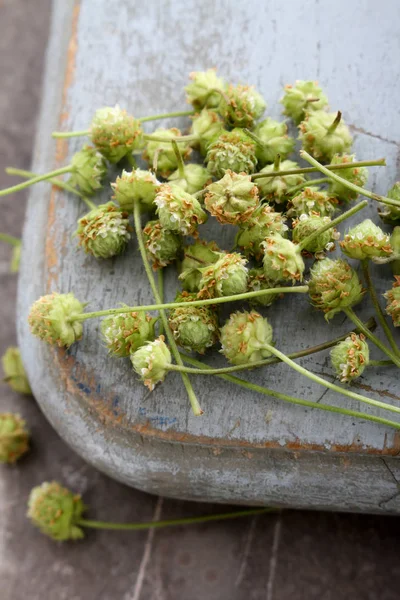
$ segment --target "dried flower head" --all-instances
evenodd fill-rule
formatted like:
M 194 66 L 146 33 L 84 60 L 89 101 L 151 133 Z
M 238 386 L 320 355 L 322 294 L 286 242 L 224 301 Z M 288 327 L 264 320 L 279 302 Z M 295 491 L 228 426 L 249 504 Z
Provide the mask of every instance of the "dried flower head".
M 267 204 L 261 204 L 244 223 L 240 225 L 240 229 L 237 235 L 236 242 L 237 246 L 244 252 L 246 256 L 253 256 L 258 260 L 263 256 L 263 250 L 261 245 L 265 238 L 277 232 L 285 237 L 288 228 L 285 223 L 286 219 L 283 213 L 275 212 L 272 207 Z
M 331 350 L 330 355 L 332 365 L 337 375 L 342 383 L 348 383 L 361 376 L 369 361 L 369 348 L 367 343 L 363 334 L 351 333 L 344 341 L 340 342 Z
M 154 140 L 148 140 L 143 154 L 143 158 L 156 168 L 157 173 L 163 177 L 167 177 L 178 168 L 178 159 L 171 144 L 171 140 L 182 136 L 181 130 L 174 128 L 166 129 L 162 128 L 158 128 L 152 134 L 160 138 L 165 138 L 166 142 Z M 179 143 L 179 147 L 183 160 L 187 160 L 191 154 L 192 150 L 189 143 Z
M 230 85 L 221 98 L 218 110 L 229 127 L 252 128 L 255 122 L 264 112 L 266 108 L 266 103 L 262 96 L 255 90 L 254 86 Z
M 233 131 L 223 133 L 213 142 L 208 147 L 206 158 L 207 167 L 210 173 L 217 178 L 222 178 L 228 169 L 237 173 L 253 173 L 257 164 L 256 153 L 256 145 L 246 134 L 239 129 L 234 129 Z
M 318 110 L 307 114 L 306 118 L 299 125 L 300 132 L 299 137 L 303 145 L 303 149 L 313 155 L 316 159 L 328 162 L 333 159 L 334 155 L 348 152 L 352 147 L 353 139 L 348 128 L 343 121 L 340 113 L 329 113 L 322 110 Z
M 216 108 L 220 105 L 221 98 L 220 94 L 214 90 L 226 91 L 225 90 L 227 86 L 224 80 L 218 77 L 215 68 L 212 68 L 205 71 L 193 72 L 189 74 L 191 81 L 185 88 L 187 96 L 187 102 L 193 105 L 194 109 L 201 109 L 205 107 L 212 108 Z
M 260 191 L 260 196 L 270 202 L 283 203 L 290 198 L 292 189 L 306 181 L 305 176 L 301 174 L 285 175 L 279 175 L 280 171 L 284 171 L 298 169 L 299 167 L 298 163 L 290 160 L 286 160 L 281 162 L 278 169 L 275 168 L 274 164 L 265 166 L 260 172 L 268 174 L 276 171 L 276 175 L 274 176 L 257 179 L 256 183 Z
M 40 297 L 32 306 L 28 317 L 28 321 L 32 334 L 36 336 L 50 344 L 68 347 L 82 338 L 82 325 L 80 321 L 74 320 L 74 317 L 82 315 L 85 305 L 75 298 L 74 293 L 61 294 L 55 293 Z
M 207 221 L 207 215 L 203 210 L 197 199 L 193 196 L 185 192 L 180 187 L 173 185 L 163 184 L 158 188 L 158 192 L 154 201 L 157 207 L 157 213 L 161 224 L 164 228 L 186 235 L 197 235 L 197 226 Z
M 136 168 L 130 172 L 123 170 L 121 176 L 118 176 L 115 183 L 110 183 L 114 193 L 113 199 L 117 201 L 121 209 L 128 213 L 132 213 L 134 209 L 134 205 L 137 201 L 143 211 L 151 211 L 154 207 L 153 203 L 156 195 L 156 190 L 160 183 L 151 171 Z
M 135 371 L 140 377 L 144 384 L 152 391 L 157 383 L 164 381 L 165 377 L 168 372 L 168 367 L 171 363 L 172 358 L 169 350 L 164 340 L 164 336 L 160 335 L 157 339 L 142 346 L 129 356 Z
M 221 223 L 233 224 L 234 225 L 245 222 L 252 215 L 254 211 L 260 204 L 257 186 L 252 181 L 250 176 L 243 173 L 235 173 L 227 169 L 223 178 L 207 187 L 207 192 L 205 198 L 205 205 L 208 211 Z
M 379 215 L 382 219 L 384 223 L 392 225 L 400 225 L 400 208 L 398 207 L 386 204 L 381 204 L 378 209 Z M 386 194 L 387 198 L 394 200 L 400 201 L 400 182 L 396 182 L 392 187 Z
M 212 181 L 209 171 L 204 167 L 198 164 L 192 164 L 185 165 L 184 170 L 184 174 L 183 178 L 178 170 L 174 171 L 168 178 L 168 181 L 172 184 L 182 188 L 186 192 L 189 194 L 194 194 L 204 188 L 204 186 Z
M 283 281 L 302 281 L 305 267 L 299 248 L 291 241 L 283 237 L 278 233 L 270 235 L 261 244 L 264 251 L 263 266 L 265 275 L 268 280 L 275 283 Z
M 330 217 L 322 217 L 317 213 L 311 213 L 309 214 L 302 214 L 298 219 L 293 222 L 293 227 L 292 238 L 293 242 L 299 244 L 309 236 L 331 222 Z M 331 228 L 321 233 L 313 239 L 303 248 L 306 252 L 313 253 L 322 253 L 325 251 L 333 251 L 335 248 L 335 242 L 339 237 L 340 235 L 335 228 Z
M 108 259 L 123 252 L 130 237 L 130 227 L 127 213 L 122 211 L 114 202 L 110 201 L 95 208 L 78 220 L 78 227 L 75 234 L 78 238 L 78 244 L 83 248 L 85 252 L 92 255 L 96 258 Z
M 231 253 L 225 254 L 221 253 L 219 259 L 214 263 L 209 266 L 200 269 L 201 277 L 199 284 L 200 290 L 198 294 L 198 298 L 210 298 L 234 295 L 246 292 L 248 271 L 245 265 L 247 261 L 239 253 Z
M 207 242 L 203 240 L 196 240 L 195 243 L 184 248 L 184 258 L 181 265 L 181 271 L 179 278 L 182 282 L 184 290 L 191 292 L 198 292 L 201 278 L 202 277 L 200 269 L 210 265 L 216 262 L 222 254 L 218 246 L 215 242 Z
M 268 347 L 272 344 L 273 336 L 273 330 L 267 319 L 263 317 L 255 311 L 250 312 L 246 311 L 240 312 L 239 311 L 231 314 L 229 319 L 221 329 L 221 353 L 233 364 L 237 365 L 256 362 L 272 356 Z
M 203 109 L 201 112 L 192 117 L 192 125 L 190 133 L 197 137 L 197 141 L 193 142 L 193 147 L 198 148 L 203 156 L 206 154 L 209 145 L 219 137 L 224 132 L 224 126 L 220 115 L 214 110 Z
M 27 452 L 29 448 L 29 433 L 26 427 L 26 423 L 18 414 L 8 413 L 0 413 L 0 463 L 9 464 L 13 464 Z
M 182 242 L 181 236 L 173 231 L 164 228 L 158 219 L 147 222 L 143 230 L 143 237 L 148 257 L 152 264 L 154 270 L 163 268 L 177 259 L 181 248 Z
M 357 186 L 364 187 L 368 179 L 368 169 L 365 167 L 351 167 L 351 163 L 355 162 L 355 155 L 342 154 L 344 155 L 335 154 L 331 161 L 331 165 L 345 164 L 349 164 L 349 168 L 343 169 L 336 172 L 340 177 Z M 344 185 L 334 180 L 330 180 L 329 193 L 338 199 L 343 202 L 350 202 L 356 200 L 358 196 L 358 193 Z
M 29 395 L 32 395 L 32 391 L 30 387 L 29 383 L 23 364 L 20 351 L 18 347 L 8 347 L 2 358 L 2 364 L 5 377 L 4 380 L 12 389 L 18 393 Z
M 143 133 L 140 122 L 117 105 L 114 107 L 106 107 L 97 110 L 91 124 L 89 137 L 99 152 L 111 163 L 117 163 L 127 155 L 142 147 L 143 141 Z
M 386 292 L 383 296 L 387 299 L 386 312 L 392 319 L 395 327 L 400 327 L 400 276 L 395 276 L 395 281 L 391 289 Z
M 117 357 L 128 357 L 130 354 L 149 341 L 154 340 L 155 336 L 154 330 L 157 319 L 153 318 L 150 314 L 142 311 L 138 312 L 134 312 L 111 315 L 103 319 L 101 326 L 101 330 L 104 342 L 110 353 Z M 123 303 L 122 308 L 127 307 Z
M 256 145 L 256 156 L 262 167 L 268 163 L 273 163 L 278 153 L 282 159 L 284 159 L 293 151 L 295 144 L 295 140 L 287 135 L 287 127 L 286 123 L 276 121 L 269 117 L 257 124 L 253 131 L 264 145 Z
M 178 344 L 187 350 L 203 354 L 206 350 L 217 342 L 219 335 L 217 314 L 210 306 L 190 306 L 190 302 L 197 299 L 197 295 L 184 292 L 182 294 L 178 294 L 175 300 L 177 302 L 187 301 L 187 306 L 183 307 L 178 307 L 170 311 L 169 320 L 169 324 L 175 339 Z
M 78 188 L 84 196 L 91 196 L 101 189 L 103 184 L 104 179 L 107 173 L 107 164 L 105 158 L 96 148 L 86 145 L 81 150 L 74 154 L 71 160 L 72 171 L 68 183 L 72 186 Z
M 370 219 L 366 219 L 348 231 L 340 243 L 341 249 L 348 257 L 361 260 L 369 258 L 385 258 L 394 253 L 390 243 L 390 237 L 382 231 L 382 229 L 373 223 Z
M 320 190 L 315 186 L 305 188 L 291 199 L 288 204 L 288 211 L 287 213 L 289 217 L 299 217 L 304 214 L 308 215 L 315 213 L 322 217 L 332 217 L 337 210 L 338 204 L 338 200 L 326 192 Z
M 264 290 L 268 289 L 269 290 L 274 288 L 277 284 L 267 279 L 264 272 L 263 268 L 254 268 L 249 270 L 248 277 L 248 291 L 250 292 Z M 278 292 L 273 294 L 269 294 L 258 296 L 247 300 L 251 305 L 267 307 L 271 306 L 273 303 L 280 295 Z
M 297 80 L 294 85 L 287 84 L 284 89 L 284 95 L 280 101 L 284 107 L 283 113 L 291 118 L 297 125 L 305 118 L 306 114 L 323 109 L 328 103 L 328 99 L 316 81 L 307 81 Z

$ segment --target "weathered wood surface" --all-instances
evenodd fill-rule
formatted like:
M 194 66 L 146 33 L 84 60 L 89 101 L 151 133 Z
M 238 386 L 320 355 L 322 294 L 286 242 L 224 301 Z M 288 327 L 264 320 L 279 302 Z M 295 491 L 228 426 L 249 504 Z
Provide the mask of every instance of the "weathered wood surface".
M 99 321 L 86 324 L 84 339 L 67 353 L 50 349 L 30 336 L 25 319 L 30 305 L 41 293 L 73 290 L 80 299 L 89 301 L 93 310 L 125 303 L 150 302 L 151 297 L 134 241 L 124 257 L 101 263 L 77 250 L 71 236 L 84 207 L 74 199 L 43 184 L 32 189 L 26 221 L 18 306 L 20 343 L 36 397 L 49 420 L 66 441 L 89 462 L 119 480 L 141 489 L 176 497 L 251 504 L 269 503 L 312 508 L 396 512 L 400 510 L 397 478 L 400 437 L 393 430 L 370 423 L 303 409 L 248 393 L 213 378 L 193 379 L 205 414 L 200 419 L 192 416 L 178 375 L 172 375 L 150 395 L 135 379 L 128 361 L 110 360 L 99 336 Z M 331 6 L 305 1 L 284 9 L 278 1 L 262 5 L 256 2 L 203 2 L 154 2 L 142 7 L 124 0 L 68 2 L 56 0 L 34 169 L 43 172 L 67 162 L 82 140 L 55 143 L 49 136 L 53 128 L 79 129 L 86 128 L 96 107 L 117 103 L 139 116 L 184 107 L 183 87 L 191 70 L 217 65 L 222 75 L 234 81 L 251 82 L 267 97 L 269 115 L 279 117 L 281 87 L 297 78 L 318 78 L 328 93 L 332 109 L 340 108 L 353 128 L 357 156 L 364 158 L 387 156 L 388 169 L 374 169 L 369 185 L 382 193 L 396 178 L 400 139 L 397 99 L 400 85 L 392 59 L 396 55 L 400 17 L 393 2 L 386 2 L 387 11 L 360 0 Z M 278 347 L 288 351 L 322 341 L 352 327 L 339 315 L 330 327 L 309 306 L 306 298 L 290 296 L 269 311 Z M 305 398 L 347 405 L 341 398 L 292 374 L 285 366 L 278 366 L 249 375 L 250 380 Z M 363 391 L 392 403 L 400 400 L 394 371 L 370 372 L 359 385 Z M 327 355 L 318 355 L 301 363 L 329 375 Z M 391 270 L 385 267 L 375 274 L 380 291 L 387 287 Z M 173 297 L 175 281 L 171 272 L 167 285 L 168 299 Z M 364 301 L 359 315 L 369 317 L 372 308 Z M 222 359 L 214 353 L 208 362 L 222 365 Z M 213 236 L 213 227 L 206 226 L 205 237 Z M 106 189 L 101 199 L 108 199 L 111 193 Z M 337 44 L 336 35 L 346 42 Z

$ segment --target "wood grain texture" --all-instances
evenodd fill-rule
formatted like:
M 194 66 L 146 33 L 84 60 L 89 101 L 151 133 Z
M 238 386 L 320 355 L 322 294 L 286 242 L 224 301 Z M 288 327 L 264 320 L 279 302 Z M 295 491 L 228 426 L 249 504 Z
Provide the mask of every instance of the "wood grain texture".
M 90 301 L 90 311 L 118 304 L 152 302 L 135 242 L 116 260 L 99 262 L 77 250 L 71 238 L 84 207 L 72 198 L 39 183 L 31 192 L 25 227 L 23 264 L 18 303 L 20 341 L 34 391 L 44 412 L 61 436 L 89 462 L 115 478 L 141 489 L 177 497 L 252 504 L 270 503 L 311 508 L 396 512 L 400 510 L 396 455 L 400 452 L 400 436 L 386 427 L 293 406 L 245 392 L 213 378 L 193 378 L 205 415 L 200 418 L 193 417 L 178 375 L 172 375 L 150 395 L 135 379 L 127 360 L 110 360 L 99 336 L 99 321 L 86 324 L 84 339 L 68 352 L 52 350 L 30 336 L 25 319 L 31 303 L 44 292 L 73 290 L 79 299 Z M 43 172 L 66 162 L 83 141 L 53 142 L 49 133 L 55 128 L 80 129 L 87 127 L 96 107 L 118 103 L 138 116 L 185 107 L 183 89 L 190 71 L 217 65 L 221 74 L 231 80 L 254 83 L 268 101 L 270 115 L 279 118 L 281 87 L 298 78 L 318 78 L 327 92 L 333 110 L 340 108 L 353 128 L 357 157 L 365 159 L 386 156 L 388 168 L 371 170 L 370 187 L 381 193 L 398 177 L 400 131 L 397 100 L 400 86 L 391 58 L 397 52 L 399 17 L 394 2 L 386 2 L 384 11 L 360 0 L 321 7 L 319 3 L 297 2 L 286 11 L 277 0 L 261 6 L 256 2 L 216 2 L 151 2 L 144 8 L 125 0 L 71 2 L 56 0 L 34 169 Z M 274 326 L 277 347 L 285 351 L 306 347 L 349 330 L 350 324 L 338 315 L 330 327 L 309 306 L 307 298 L 289 296 L 267 312 Z M 294 375 L 283 365 L 247 375 L 253 381 L 311 400 L 347 405 L 346 400 Z M 400 399 L 394 371 L 371 371 L 354 387 L 392 403 Z M 306 367 L 329 374 L 326 353 L 301 361 Z M 374 270 L 380 292 L 389 286 L 390 267 Z M 210 239 L 222 235 L 216 223 L 206 226 L 201 234 Z M 167 278 L 167 298 L 173 298 L 176 280 L 172 269 Z M 222 246 L 228 249 L 235 230 L 226 226 Z M 372 315 L 372 307 L 365 300 L 359 312 L 364 318 Z M 216 352 L 208 357 L 209 364 L 223 364 Z M 375 218 L 376 206 L 371 204 L 369 214 Z M 107 186 L 101 200 L 111 197 Z

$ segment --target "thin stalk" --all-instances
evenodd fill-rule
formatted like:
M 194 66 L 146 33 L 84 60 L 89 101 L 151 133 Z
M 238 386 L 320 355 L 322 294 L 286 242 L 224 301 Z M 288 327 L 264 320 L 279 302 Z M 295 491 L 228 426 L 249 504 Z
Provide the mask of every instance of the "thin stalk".
M 164 301 L 164 276 L 163 269 L 158 269 L 157 274 L 157 280 L 158 290 L 161 301 Z M 159 324 L 159 335 L 162 335 L 164 332 L 164 325 L 162 321 Z
M 332 179 L 352 190 L 357 193 L 365 196 L 379 202 L 400 208 L 400 201 L 398 201 L 378 195 L 352 183 L 332 172 L 326 167 L 322 165 L 309 154 L 305 150 L 300 150 L 300 156 L 305 160 Z M 347 163 L 347 168 L 353 168 L 357 163 Z
M 249 137 L 260 147 L 262 148 L 266 146 L 267 144 L 263 142 L 263 140 L 258 136 L 248 129 L 246 128 L 243 129 L 243 130 L 246 134 Z
M 320 171 L 320 167 L 303 167 L 305 168 L 300 168 L 288 170 L 283 170 L 278 173 L 274 172 L 264 173 L 261 172 L 252 174 L 251 176 L 253 180 L 270 177 L 291 175 L 294 174 L 304 174 L 316 172 Z M 330 171 L 334 171 L 338 170 L 351 168 L 356 167 L 381 166 L 386 166 L 386 162 L 384 158 L 370 161 L 360 161 L 346 164 L 328 165 L 325 168 Z
M 194 135 L 189 135 L 177 136 L 173 138 L 167 138 L 153 134 L 144 134 L 143 137 L 145 140 L 152 141 L 157 141 L 166 143 L 166 142 L 174 140 L 178 143 L 184 143 L 199 140 L 198 136 Z
M 79 137 L 88 136 L 90 132 L 90 128 L 85 130 L 76 131 L 68 132 L 63 132 L 57 131 L 52 133 L 52 138 L 58 138 L 56 139 L 64 138 L 68 138 Z
M 323 184 L 323 183 L 327 183 L 331 180 L 325 176 L 324 178 L 320 178 L 311 180 L 307 180 L 290 189 L 290 194 L 294 196 L 299 191 L 306 187 Z
M 0 241 L 2 241 L 11 245 L 14 247 L 16 247 L 20 245 L 21 244 L 21 240 L 15 237 L 5 233 L 0 233 Z
M 183 159 L 177 143 L 176 144 L 176 140 L 172 140 L 172 142 L 171 143 L 176 157 L 178 166 L 178 170 L 180 178 L 184 179 L 185 177 L 185 168 Z
M 81 519 L 76 524 L 85 527 L 98 529 L 119 530 L 140 530 L 158 528 L 162 528 L 172 526 L 188 525 L 201 523 L 239 518 L 247 516 L 258 515 L 278 511 L 281 509 L 271 507 L 261 508 L 248 509 L 227 513 L 209 515 L 168 520 L 139 523 L 118 523 Z
M 303 286 L 280 287 L 243 293 L 230 296 L 200 300 L 191 301 L 190 306 L 204 306 L 250 299 L 261 296 L 273 294 L 288 293 L 307 293 L 310 289 L 305 285 Z M 187 307 L 188 302 L 175 302 L 171 303 L 159 303 L 152 305 L 138 305 L 140 306 L 114 308 L 91 312 L 82 313 L 73 317 L 71 321 L 83 321 L 92 318 L 132 312 L 148 311 L 169 309 L 181 307 Z
M 392 361 L 390 360 L 370 360 L 369 359 L 367 367 L 372 366 L 378 367 L 394 366 Z
M 151 267 L 148 261 L 142 233 L 140 213 L 140 206 L 138 202 L 134 202 L 134 218 L 135 230 L 140 252 L 145 270 L 156 302 L 161 305 L 161 300 L 157 286 L 154 279 Z M 183 365 L 176 343 L 171 330 L 169 326 L 165 311 L 161 309 L 160 315 L 171 350 L 177 364 Z M 186 374 L 181 374 L 192 408 L 193 412 L 196 416 L 203 414 L 203 412 L 200 406 L 188 375 Z
M 377 317 L 385 333 L 387 339 L 389 343 L 396 355 L 400 357 L 400 350 L 394 338 L 391 330 L 387 322 L 379 301 L 375 288 L 373 284 L 370 272 L 368 258 L 361 261 L 362 270 L 367 287 L 369 293 L 376 312 Z
M 364 328 L 362 322 L 355 313 L 352 308 L 347 308 L 342 310 L 347 316 L 360 330 L 363 334 L 367 337 L 384 353 L 396 364 L 396 366 L 400 367 L 400 358 L 397 356 L 373 334 L 369 330 Z
M 317 409 L 329 412 L 337 413 L 376 422 L 385 425 L 400 429 L 400 423 L 395 422 L 384 418 L 362 413 L 358 411 L 327 405 L 290 396 L 241 379 L 235 376 L 222 374 L 216 376 L 229 382 L 240 386 L 245 389 L 276 398 L 289 403 Z M 198 366 L 202 366 L 201 362 L 185 355 L 184 359 L 186 363 Z
M 342 115 L 341 111 L 338 111 L 336 116 L 333 122 L 329 128 L 327 130 L 327 134 L 325 135 L 329 135 L 333 133 L 334 133 L 340 123 L 342 116 Z
M 274 172 L 279 172 L 280 168 L 281 159 L 281 155 L 279 154 L 278 153 L 275 157 L 274 162 Z
M 36 176 L 29 180 L 11 187 L 4 189 L 0 191 L 0 197 L 19 191 L 39 182 L 44 181 L 56 176 L 71 172 L 72 168 L 71 164 L 66 166 L 55 170 L 46 174 Z
M 345 220 L 349 218 L 364 208 L 368 205 L 368 201 L 364 200 L 348 210 L 343 213 L 338 217 L 332 221 L 323 226 L 312 233 L 299 243 L 298 246 L 301 250 L 306 249 L 307 245 L 319 236 L 324 232 L 330 229 L 335 227 Z

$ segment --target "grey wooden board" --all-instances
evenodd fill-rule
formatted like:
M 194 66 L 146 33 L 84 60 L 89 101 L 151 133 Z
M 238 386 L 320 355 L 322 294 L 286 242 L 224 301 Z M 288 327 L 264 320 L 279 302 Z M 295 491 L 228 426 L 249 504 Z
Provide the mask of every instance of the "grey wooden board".
M 192 416 L 179 376 L 172 375 L 150 395 L 135 379 L 128 362 L 109 359 L 99 337 L 99 322 L 86 325 L 84 339 L 66 354 L 47 347 L 30 336 L 25 319 L 31 303 L 44 292 L 73 290 L 80 299 L 89 301 L 93 310 L 125 303 L 152 302 L 134 241 L 125 255 L 113 261 L 99 262 L 77 251 L 71 236 L 84 209 L 77 201 L 42 184 L 32 190 L 27 214 L 18 309 L 19 336 L 32 385 L 43 411 L 63 438 L 88 461 L 110 475 L 133 486 L 171 496 L 253 504 L 263 503 L 370 511 L 398 511 L 400 507 L 396 477 L 399 438 L 392 429 L 297 407 L 248 393 L 213 378 L 193 379 L 205 414 L 200 419 Z M 254 83 L 268 100 L 268 115 L 279 117 L 282 85 L 298 78 L 318 78 L 327 91 L 333 110 L 340 108 L 355 134 L 355 152 L 362 158 L 386 156 L 389 168 L 373 170 L 369 186 L 382 193 L 395 180 L 400 138 L 397 97 L 399 85 L 392 59 L 397 56 L 399 16 L 394 2 L 386 1 L 378 7 L 363 1 L 320 6 L 310 2 L 293 2 L 286 10 L 276 1 L 261 6 L 255 2 L 225 2 L 152 2 L 142 8 L 127 1 L 83 2 L 80 6 L 55 0 L 42 110 L 33 168 L 41 173 L 68 159 L 83 141 L 75 139 L 67 146 L 56 146 L 49 133 L 55 128 L 80 129 L 87 127 L 96 107 L 118 103 L 138 116 L 184 107 L 183 87 L 191 70 L 217 65 L 221 74 L 230 80 Z M 290 296 L 269 311 L 278 347 L 288 352 L 321 341 L 352 327 L 340 315 L 329 328 L 309 306 L 307 298 Z M 294 395 L 348 406 L 346 401 L 298 377 L 282 365 L 252 374 L 248 378 Z M 397 384 L 393 371 L 369 373 L 359 385 L 390 402 L 396 402 Z M 329 376 L 327 355 L 318 355 L 301 363 Z M 380 291 L 389 286 L 390 269 L 385 267 L 374 274 Z M 176 283 L 172 271 L 167 278 L 167 297 L 172 299 Z M 213 237 L 221 231 L 215 224 L 204 227 L 204 237 Z M 372 308 L 364 301 L 359 315 L 368 318 Z M 209 355 L 209 363 L 222 364 L 222 356 Z M 101 200 L 111 197 L 106 188 Z M 376 207 L 371 205 L 370 214 L 375 217 Z

